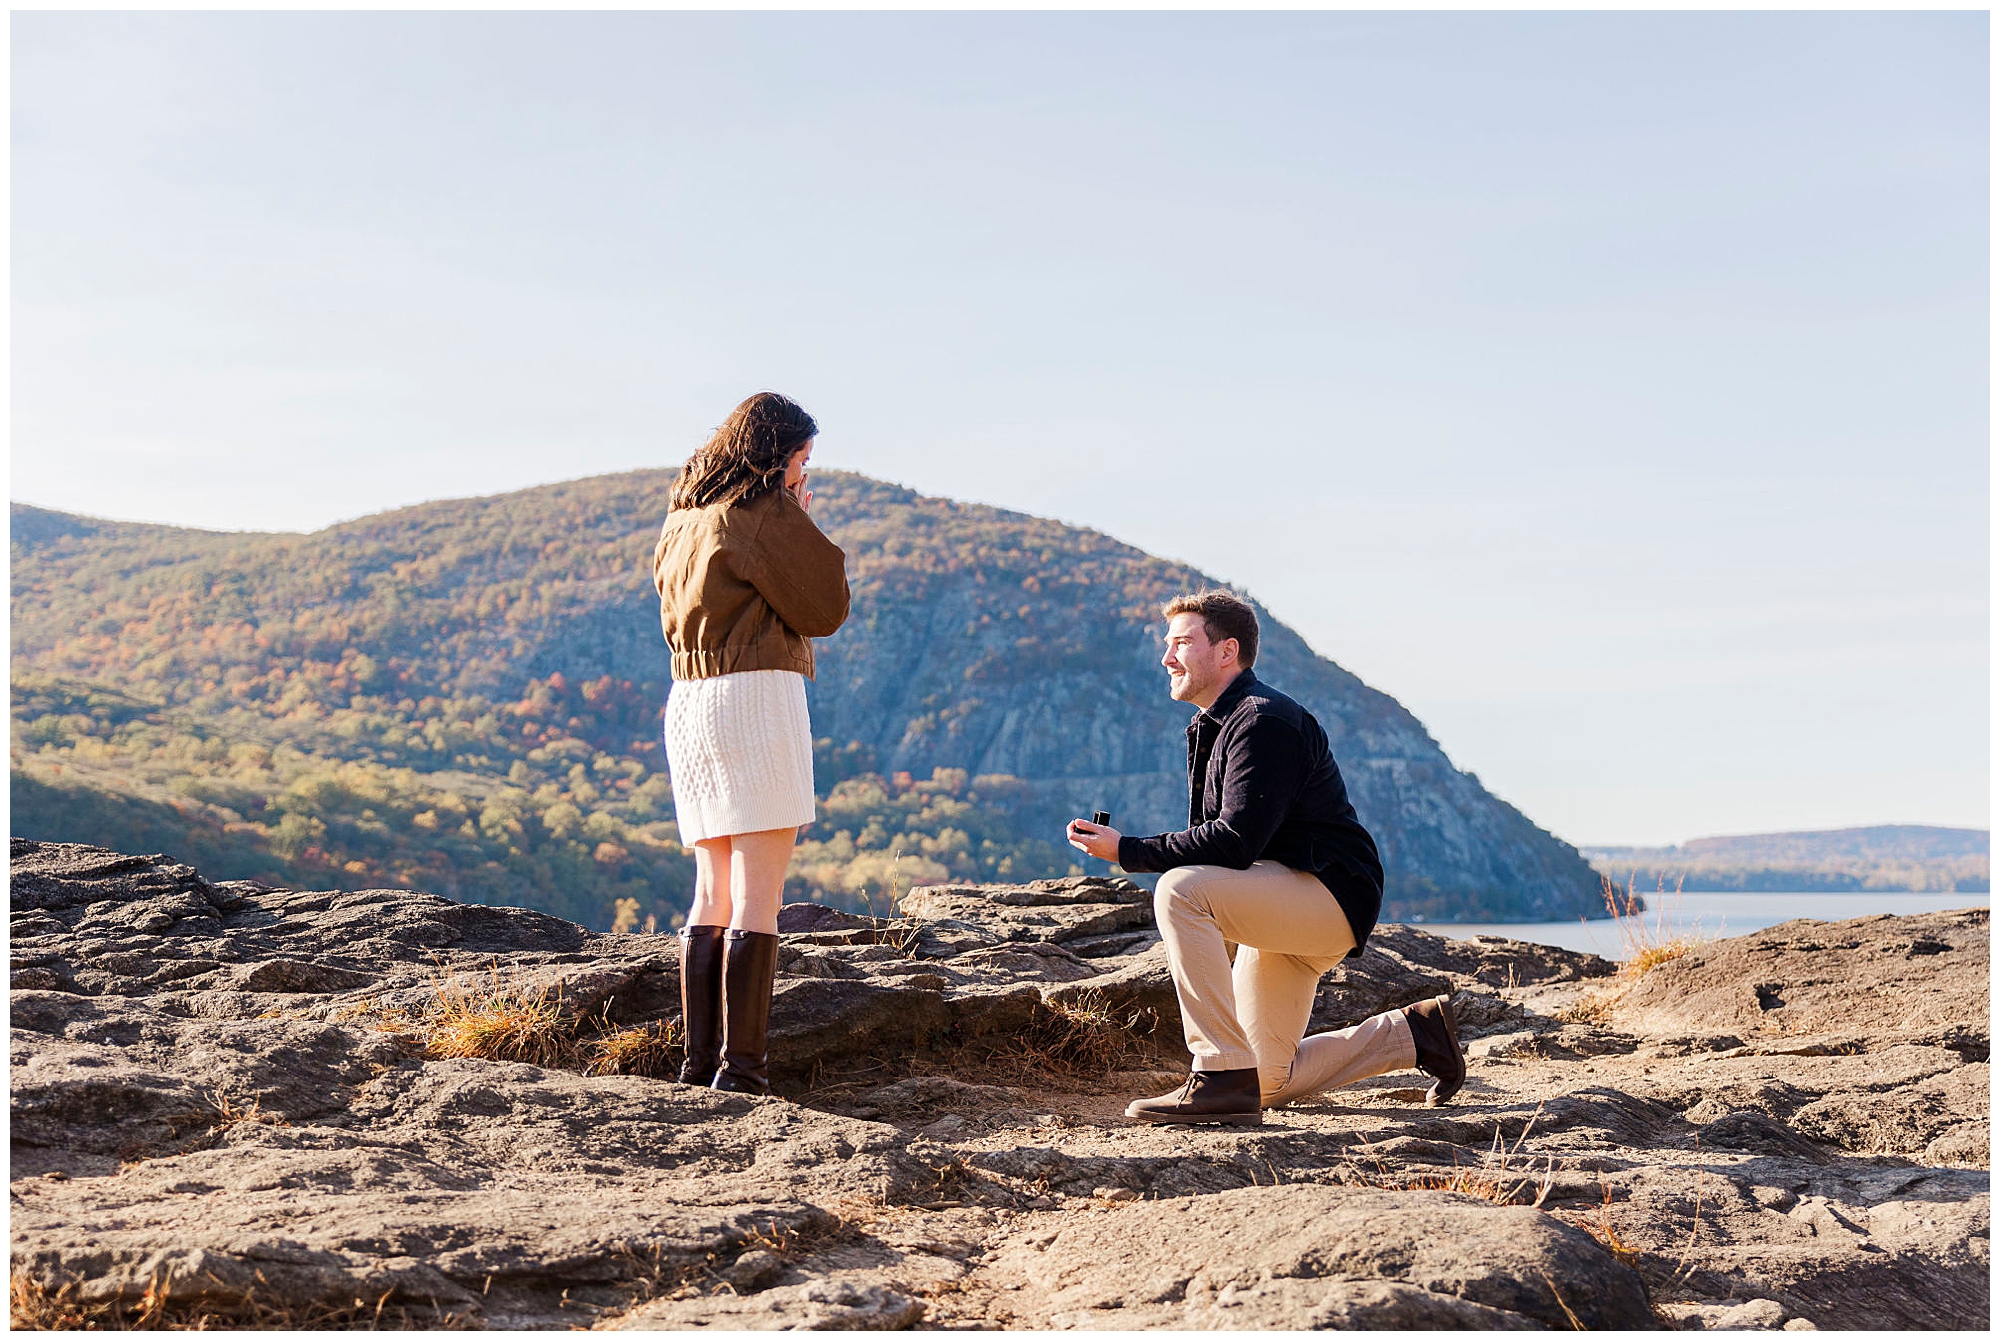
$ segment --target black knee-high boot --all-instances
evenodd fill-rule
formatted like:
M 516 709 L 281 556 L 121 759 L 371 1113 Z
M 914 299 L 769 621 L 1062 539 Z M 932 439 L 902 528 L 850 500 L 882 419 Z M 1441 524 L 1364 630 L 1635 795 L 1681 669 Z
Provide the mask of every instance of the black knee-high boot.
M 678 1077 L 682 1083 L 709 1086 L 719 1066 L 722 1043 L 723 950 L 726 927 L 695 925 L 681 929 L 681 998 L 686 1056 Z
M 722 1067 L 715 1075 L 712 1088 L 756 1094 L 768 1094 L 767 1037 L 779 935 L 730 929 L 727 933 L 723 958 L 723 1014 Z

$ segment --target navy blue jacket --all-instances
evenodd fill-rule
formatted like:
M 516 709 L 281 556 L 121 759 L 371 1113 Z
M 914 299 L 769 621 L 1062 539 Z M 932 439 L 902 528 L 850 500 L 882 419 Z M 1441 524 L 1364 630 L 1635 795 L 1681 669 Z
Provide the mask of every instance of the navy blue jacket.
M 1263 683 L 1248 669 L 1241 671 L 1208 711 L 1198 711 L 1188 727 L 1189 829 L 1150 837 L 1122 837 L 1117 864 L 1130 872 L 1162 872 L 1180 866 L 1210 864 L 1241 870 L 1264 858 L 1317 876 L 1345 912 L 1360 951 L 1379 918 L 1384 874 L 1375 843 L 1356 815 L 1321 724 L 1296 701 Z

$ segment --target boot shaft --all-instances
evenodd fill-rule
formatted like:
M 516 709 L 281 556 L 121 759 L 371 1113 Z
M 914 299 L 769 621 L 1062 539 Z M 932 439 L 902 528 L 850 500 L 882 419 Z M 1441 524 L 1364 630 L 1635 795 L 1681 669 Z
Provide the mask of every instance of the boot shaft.
M 683 928 L 680 934 L 681 950 L 681 999 L 686 1057 L 679 1076 L 683 1083 L 709 1085 L 719 1065 L 722 1042 L 723 963 L 726 927 L 698 925 Z
M 713 1082 L 714 1088 L 762 1094 L 768 1092 L 768 1029 L 779 935 L 731 929 L 725 938 L 723 955 L 722 1064 Z

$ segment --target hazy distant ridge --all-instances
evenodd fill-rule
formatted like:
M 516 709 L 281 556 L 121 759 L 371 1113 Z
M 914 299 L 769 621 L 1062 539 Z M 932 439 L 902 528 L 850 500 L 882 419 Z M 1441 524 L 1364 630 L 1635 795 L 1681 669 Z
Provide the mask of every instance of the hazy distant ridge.
M 1989 830 L 1913 825 L 1884 825 L 1831 830 L 1705 837 L 1665 847 L 1597 846 L 1580 849 L 1595 867 L 1621 885 L 1633 880 L 1643 890 L 1679 884 L 1690 891 L 1842 891 L 1981 892 L 1990 890 L 1990 834 Z

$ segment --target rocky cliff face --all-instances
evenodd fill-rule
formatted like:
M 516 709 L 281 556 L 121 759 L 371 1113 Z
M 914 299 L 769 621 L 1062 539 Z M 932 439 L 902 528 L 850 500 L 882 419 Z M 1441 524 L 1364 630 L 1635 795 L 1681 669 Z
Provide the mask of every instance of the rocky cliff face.
M 1021 777 L 1041 784 L 1050 822 L 1103 807 L 1129 832 L 1157 832 L 1186 825 L 1185 730 L 1190 710 L 1167 699 L 1160 659 L 1163 600 L 1214 580 L 1090 532 L 999 510 L 949 502 L 846 476 L 816 506 L 853 561 L 857 614 L 826 646 L 813 700 L 817 730 L 870 744 L 887 766 L 919 772 L 939 764 Z M 1384 851 L 1389 916 L 1554 918 L 1603 914 L 1598 878 L 1574 849 L 1543 831 L 1454 766 L 1411 713 L 1325 658 L 1262 607 L 1259 675 L 1305 704 L 1325 726 L 1358 812 Z M 963 555 L 955 564 L 916 563 L 929 555 Z
M 894 920 L 788 906 L 773 1020 L 779 1094 L 757 1100 L 648 1078 L 673 1066 L 674 940 L 599 934 L 526 910 L 474 907 L 411 891 L 303 892 L 210 881 L 168 859 L 17 840 L 12 850 L 12 1249 L 17 1324 L 404 1325 L 805 1328 L 1485 1327 L 1985 1328 L 1989 1318 L 1987 913 L 1790 925 L 1701 949 L 1619 991 L 1604 960 L 1497 938 L 1454 942 L 1395 927 L 1322 983 L 1313 1027 L 1337 1027 L 1436 992 L 1453 993 L 1473 1062 L 1457 1104 L 1426 1110 L 1417 1074 L 1390 1075 L 1272 1112 L 1259 1130 L 1139 1128 L 1117 1116 L 1127 1098 L 1167 1088 L 1183 1064 L 1174 999 L 1145 893 L 1109 879 L 918 890 Z M 483 1003 L 486 1042 L 540 1038 L 539 1062 L 450 1055 L 469 1002 Z

